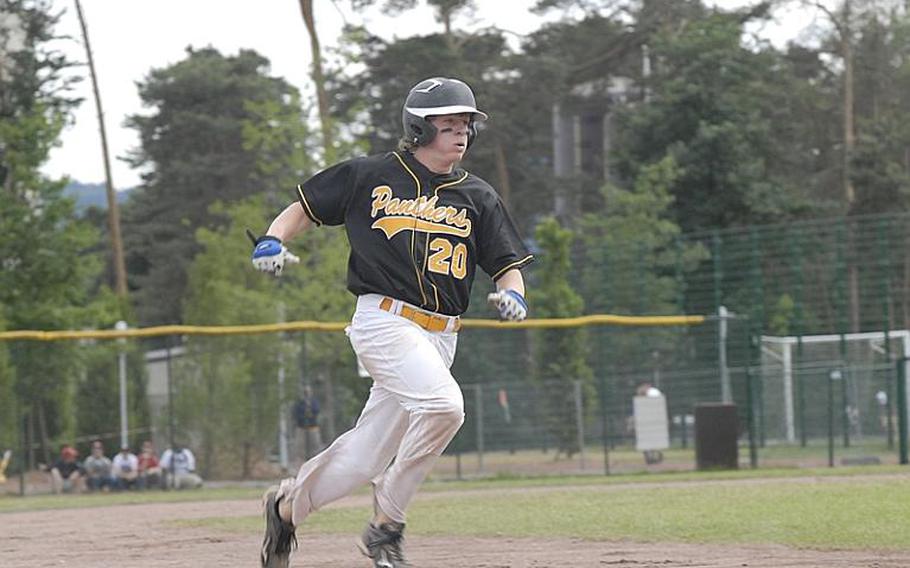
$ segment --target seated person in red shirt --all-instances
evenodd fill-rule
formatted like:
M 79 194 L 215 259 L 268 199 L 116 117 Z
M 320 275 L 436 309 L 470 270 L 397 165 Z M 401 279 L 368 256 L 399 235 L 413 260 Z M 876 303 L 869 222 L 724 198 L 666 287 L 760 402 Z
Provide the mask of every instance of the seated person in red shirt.
M 138 483 L 139 489 L 154 488 L 159 488 L 162 484 L 161 469 L 158 458 L 155 452 L 151 441 L 147 440 L 142 443 L 142 449 L 138 457 Z

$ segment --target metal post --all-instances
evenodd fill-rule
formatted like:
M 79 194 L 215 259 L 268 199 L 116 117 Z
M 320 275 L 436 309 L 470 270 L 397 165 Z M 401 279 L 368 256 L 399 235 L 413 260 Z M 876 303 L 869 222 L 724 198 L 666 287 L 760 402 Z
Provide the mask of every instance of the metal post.
M 897 385 L 898 423 L 899 449 L 899 460 L 900 464 L 907 465 L 910 461 L 908 458 L 908 414 L 907 391 L 907 377 L 906 368 L 908 360 L 907 357 L 903 357 L 897 361 L 897 374 L 898 378 Z
M 827 396 L 828 406 L 827 410 L 828 442 L 828 467 L 834 467 L 834 381 L 842 379 L 840 369 L 834 369 L 829 374 L 827 382 Z
M 893 416 L 895 409 L 895 404 L 894 400 L 896 397 L 892 396 L 893 386 L 892 371 L 889 366 L 887 371 L 885 392 L 887 393 L 886 410 L 887 437 L 889 450 L 894 448 L 894 442 L 895 426 Z M 889 363 L 892 358 L 889 348 L 886 352 Z
M 756 311 L 752 318 L 753 330 L 753 337 L 759 339 L 763 335 L 765 322 L 765 303 L 763 275 L 761 267 L 761 245 L 757 230 L 753 226 L 750 231 L 750 244 L 752 287 L 753 304 Z M 756 392 L 758 429 L 760 437 L 760 446 L 765 448 L 766 442 L 765 415 L 764 386 L 764 376 L 758 376 L 759 380 L 755 382 Z
M 286 376 L 284 363 L 283 350 L 279 350 L 278 359 L 278 393 L 280 402 L 279 406 L 280 410 L 279 417 L 279 464 L 283 471 L 287 471 L 289 466 L 288 445 L 288 431 L 286 406 L 285 397 L 285 382 Z
M 892 357 L 890 345 L 890 304 L 891 298 L 890 275 L 890 265 L 888 252 L 890 248 L 886 223 L 883 219 L 878 225 L 878 230 L 879 268 L 882 275 L 882 289 L 881 293 L 882 307 L 882 316 L 884 336 L 884 346 L 886 361 L 890 364 Z M 892 418 L 893 408 L 893 400 L 891 384 L 891 366 L 887 365 L 885 379 L 886 383 L 885 390 L 887 394 L 886 410 L 887 436 L 888 448 L 894 448 L 894 427 Z
M 604 475 L 610 475 L 609 452 L 609 434 L 608 429 L 607 406 L 606 379 L 606 368 L 601 369 L 600 388 L 602 427 L 603 433 L 602 438 L 604 457 Z
M 784 405 L 785 415 L 786 437 L 788 443 L 792 443 L 796 440 L 794 414 L 792 358 L 791 352 L 792 350 L 790 342 L 782 345 L 783 350 L 782 363 L 784 371 L 783 381 L 784 383 Z
M 478 456 L 478 473 L 484 473 L 484 422 L 482 385 L 476 383 L 475 388 L 475 412 L 477 424 L 476 433 L 476 441 Z
M 288 432 L 287 405 L 285 399 L 285 384 L 286 378 L 283 349 L 284 345 L 284 335 L 279 333 L 278 370 L 277 378 L 278 382 L 279 412 L 279 464 L 283 471 L 287 472 L 289 467 L 288 446 Z M 282 324 L 285 320 L 285 306 L 283 302 L 279 302 L 277 307 L 278 313 L 278 322 Z
M 119 379 L 120 431 L 120 443 L 121 447 L 125 447 L 129 445 L 128 438 L 128 418 L 127 395 L 126 360 L 126 354 L 124 348 L 125 339 L 117 339 L 120 346 L 118 357 Z M 129 328 L 127 322 L 120 320 L 115 325 L 116 331 L 124 331 Z
M 725 306 L 721 305 L 718 309 L 719 323 L 719 343 L 718 348 L 721 385 L 721 396 L 722 400 L 725 404 L 729 404 L 733 402 L 732 389 L 727 359 L 728 318 L 730 314 Z
M 790 263 L 794 270 L 795 294 L 794 303 L 795 313 L 794 330 L 797 337 L 796 362 L 793 366 L 793 379 L 798 401 L 797 406 L 801 448 L 807 446 L 805 385 L 800 374 L 803 354 L 803 342 L 804 320 L 803 301 L 804 279 L 803 249 L 799 234 L 790 235 L 791 255 L 796 261 Z
M 20 446 L 21 444 L 19 471 L 19 492 L 20 496 L 25 496 L 25 489 L 26 485 L 25 481 L 26 471 L 29 465 L 28 456 L 30 440 L 28 438 L 28 426 L 29 414 L 24 411 L 20 424 L 21 429 L 20 436 Z
M 794 376 L 798 377 L 796 381 L 799 403 L 800 442 L 801 447 L 806 447 L 808 440 L 806 421 L 806 389 L 800 374 Z M 803 353 L 803 338 L 800 334 L 797 339 L 797 362 L 796 366 L 798 374 L 801 364 Z
M 746 393 L 747 419 L 749 434 L 750 467 L 754 469 L 758 467 L 757 443 L 756 434 L 756 425 L 754 407 L 754 390 L 753 379 L 751 369 L 753 345 L 754 338 L 750 332 L 751 324 L 744 325 L 746 332 L 746 359 L 744 367 L 746 375 Z
M 36 467 L 34 452 L 34 422 L 33 417 L 35 410 L 35 404 L 30 404 L 26 413 L 26 421 L 25 425 L 26 431 L 26 468 L 33 471 Z
M 848 398 L 847 385 L 849 372 L 849 368 L 845 368 L 840 382 L 841 384 L 841 413 L 843 433 L 843 447 L 850 447 L 850 422 L 848 410 Z
M 580 469 L 584 470 L 586 465 L 585 454 L 584 423 L 584 416 L 582 394 L 582 384 L 580 380 L 574 380 L 574 399 L 576 415 L 577 437 L 579 448 Z
M 842 365 L 848 365 L 847 357 L 846 336 L 848 323 L 846 317 L 847 303 L 845 286 L 848 278 L 844 250 L 846 239 L 845 227 L 842 223 L 838 228 L 837 247 L 837 270 L 838 282 L 837 289 L 838 303 L 839 329 L 840 338 L 839 345 L 839 351 Z M 844 390 L 842 416 L 844 429 L 843 436 L 844 447 L 849 447 L 849 425 L 846 406 L 846 388 Z M 837 380 L 845 380 L 841 373 Z
M 170 448 L 175 448 L 175 418 L 173 394 L 172 356 L 171 345 L 173 338 L 169 338 L 166 347 L 166 362 L 167 384 L 168 416 L 168 440 Z
M 749 441 L 750 465 L 753 469 L 757 468 L 758 463 L 757 450 L 756 424 L 754 408 L 755 403 L 754 398 L 754 389 L 752 373 L 750 369 L 750 363 L 747 363 L 745 367 L 746 376 L 747 398 L 747 420 L 749 427 Z

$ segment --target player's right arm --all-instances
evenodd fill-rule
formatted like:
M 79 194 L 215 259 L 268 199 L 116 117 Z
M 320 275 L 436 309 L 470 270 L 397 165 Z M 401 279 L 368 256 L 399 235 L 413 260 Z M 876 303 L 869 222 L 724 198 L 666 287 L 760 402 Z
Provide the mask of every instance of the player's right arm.
M 284 209 L 272 222 L 266 234 L 254 240 L 254 246 L 251 259 L 254 267 L 261 271 L 277 276 L 281 274 L 285 262 L 298 262 L 299 260 L 296 256 L 290 253 L 284 243 L 311 226 L 312 222 L 300 203 L 295 202 Z
M 301 232 L 312 226 L 327 225 L 339 225 L 343 223 L 347 206 L 354 191 L 358 159 L 345 161 L 325 169 L 296 187 L 298 200 L 285 208 L 272 222 L 266 234 L 256 239 L 252 257 L 253 264 L 257 269 L 277 276 L 281 274 L 285 261 L 296 262 L 300 260 L 295 256 L 290 254 L 284 244 Z
M 283 242 L 287 242 L 297 235 L 312 226 L 312 221 L 305 212 L 300 202 L 295 201 L 288 206 L 274 219 L 265 235 L 277 238 Z

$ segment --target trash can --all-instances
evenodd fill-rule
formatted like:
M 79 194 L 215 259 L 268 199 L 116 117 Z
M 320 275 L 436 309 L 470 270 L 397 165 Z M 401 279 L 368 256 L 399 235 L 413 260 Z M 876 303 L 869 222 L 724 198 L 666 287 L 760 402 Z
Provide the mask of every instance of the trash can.
M 695 429 L 696 465 L 699 470 L 738 469 L 738 434 L 739 428 L 736 405 L 720 403 L 703 403 L 695 406 Z

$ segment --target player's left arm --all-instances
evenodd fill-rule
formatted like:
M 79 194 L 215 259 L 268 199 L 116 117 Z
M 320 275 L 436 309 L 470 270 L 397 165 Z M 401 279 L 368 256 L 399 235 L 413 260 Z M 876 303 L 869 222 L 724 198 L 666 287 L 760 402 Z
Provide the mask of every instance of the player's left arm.
M 496 280 L 498 302 L 496 306 L 500 314 L 501 319 L 509 321 L 521 321 L 527 318 L 528 312 L 528 306 L 525 296 L 525 289 L 524 280 L 520 269 L 514 268 L 504 273 L 500 278 Z
M 525 299 L 525 285 L 521 269 L 535 260 L 523 242 L 515 224 L 498 195 L 491 189 L 488 194 L 489 200 L 483 202 L 482 212 L 478 228 L 478 256 L 477 263 L 496 283 L 497 292 L 488 295 L 488 301 L 499 313 L 500 319 L 510 321 L 522 321 L 528 316 L 528 305 Z
M 514 268 L 504 273 L 496 282 L 497 290 L 501 292 L 505 290 L 511 289 L 516 291 L 523 296 L 525 295 L 525 286 L 523 276 L 521 270 Z

